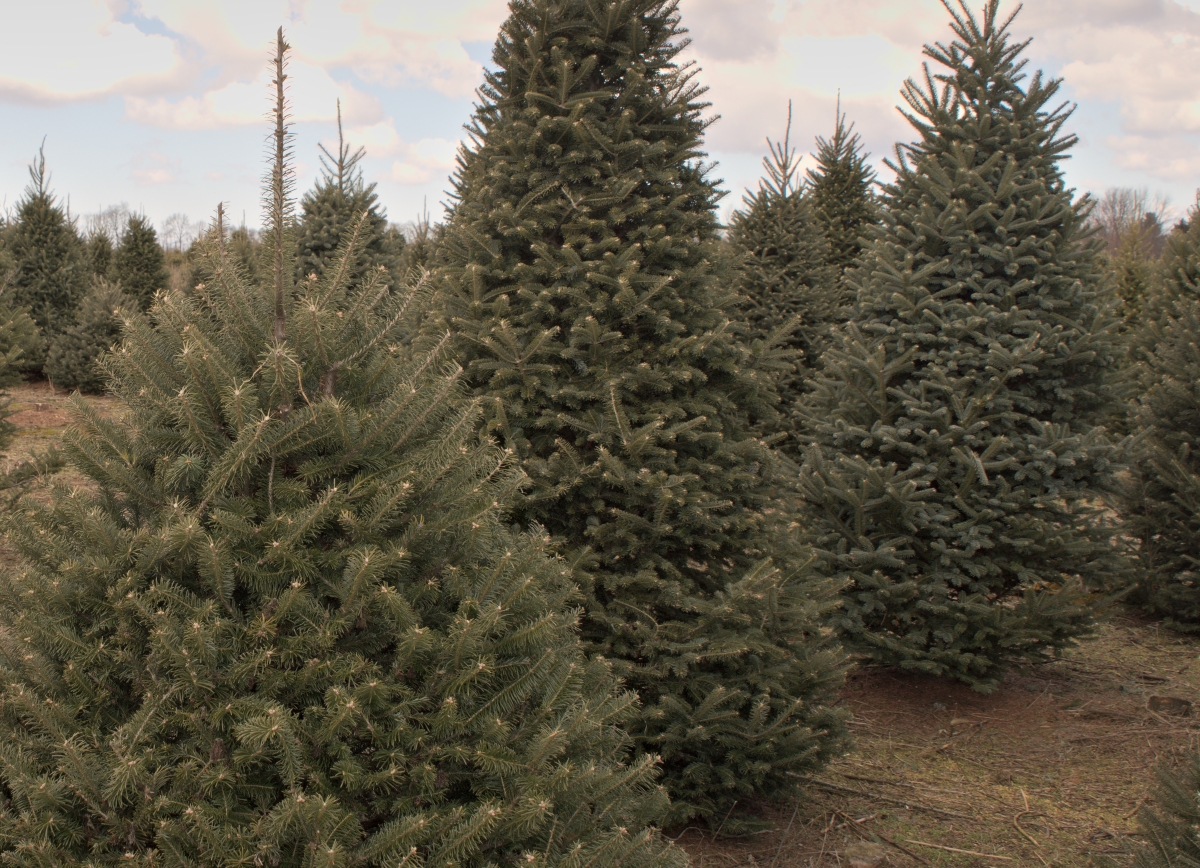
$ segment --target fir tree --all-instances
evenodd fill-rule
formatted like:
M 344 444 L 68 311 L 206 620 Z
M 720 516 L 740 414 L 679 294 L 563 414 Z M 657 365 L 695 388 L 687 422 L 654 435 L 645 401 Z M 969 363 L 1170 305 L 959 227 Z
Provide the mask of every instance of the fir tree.
M 1013 43 L 995 0 L 988 0 L 980 22 L 963 4 L 950 10 L 955 41 L 924 50 L 946 70 L 907 85 L 903 94 L 920 141 L 898 150 L 884 221 L 850 279 L 858 294 L 853 316 L 827 355 L 823 371 L 803 408 L 809 445 L 801 480 L 811 531 L 832 570 L 850 579 L 837 624 L 850 643 L 880 662 L 961 679 L 982 690 L 994 688 L 1004 662 L 1048 654 L 1089 631 L 1092 617 L 1076 575 L 1099 586 L 1114 581 L 1118 567 L 1110 539 L 1099 526 L 1095 495 L 1110 485 L 1115 449 L 1093 425 L 1111 410 L 1120 355 L 1112 334 L 1111 301 L 1085 221 L 1088 203 L 1074 200 L 1058 166 L 1076 139 L 1062 132 L 1069 110 L 1049 108 L 1060 82 L 1022 75 L 1024 42 Z
M 156 293 L 168 286 L 168 277 L 165 265 L 165 256 L 154 228 L 143 216 L 135 215 L 129 217 L 127 227 L 113 258 L 112 277 L 137 303 L 142 310 L 148 309 Z
M 822 352 L 831 325 L 840 319 L 842 308 L 838 284 L 839 271 L 830 265 L 831 248 L 804 188 L 796 152 L 790 145 L 791 107 L 789 103 L 787 133 L 781 145 L 768 141 L 769 154 L 763 161 L 765 173 L 757 191 L 744 197 L 744 208 L 734 213 L 730 223 L 729 241 L 736 269 L 736 289 L 743 300 L 744 315 L 752 337 L 769 342 L 780 341 L 790 352 L 791 362 L 776 382 L 783 402 L 782 424 L 774 427 L 786 434 L 791 428 L 790 409 L 803 392 L 804 384 Z M 784 440 L 783 446 L 790 449 L 794 441 Z M 778 433 L 769 429 L 762 434 Z
M 137 302 L 124 293 L 119 285 L 100 278 L 94 278 L 90 289 L 81 302 L 76 312 L 74 325 L 58 334 L 50 344 L 45 365 L 45 373 L 54 385 L 65 389 L 96 393 L 104 391 L 104 375 L 98 365 L 100 359 L 119 339 L 122 318 L 138 307 Z
M 78 397 L 64 448 L 89 485 L 60 490 L 52 503 L 27 503 L 8 529 L 27 565 L 0 582 L 0 846 L 12 866 L 58 865 L 300 866 L 684 866 L 685 858 L 646 824 L 667 807 L 649 757 L 629 764 L 622 721 L 635 699 L 617 690 L 607 664 L 585 659 L 575 629 L 574 588 L 566 565 L 547 556 L 544 533 L 508 530 L 502 513 L 523 482 L 510 454 L 477 438 L 478 402 L 463 400 L 443 345 L 412 361 L 392 344 L 414 294 L 392 294 L 379 274 L 351 287 L 344 279 L 365 228 L 362 220 L 324 279 L 292 284 L 282 30 L 275 68 L 276 124 L 267 194 L 272 237 L 267 285 L 247 285 L 218 232 L 202 243 L 207 277 L 193 294 L 163 294 L 148 318 L 128 317 L 124 342 L 105 367 L 126 412 L 105 420 Z
M 1151 804 L 1143 807 L 1138 812 L 1138 825 L 1143 841 L 1132 850 L 1134 868 L 1197 868 L 1200 864 L 1200 754 L 1191 754 L 1181 768 L 1174 770 L 1163 768 L 1158 771 L 1158 787 Z M 1103 856 L 1102 865 L 1116 867 L 1116 863 Z
M 17 217 L 8 233 L 7 245 L 13 263 L 8 302 L 14 306 L 27 308 L 43 339 L 43 346 L 29 359 L 39 370 L 44 361 L 45 343 L 71 324 L 74 310 L 86 287 L 90 269 L 83 253 L 83 246 L 70 219 L 49 189 L 50 176 L 46 169 L 44 149 L 40 150 L 29 170 L 31 181 L 17 207 Z
M 106 279 L 110 276 L 115 252 L 112 241 L 107 232 L 99 231 L 93 234 L 87 239 L 86 250 L 86 257 L 91 269 L 92 277 Z
M 8 420 L 14 411 L 11 406 L 11 400 L 5 389 L 22 381 L 22 373 L 29 368 L 28 357 L 39 350 L 41 342 L 36 326 L 25 310 L 20 308 L 14 309 L 0 301 L 0 451 L 7 448 L 16 432 L 16 426 Z M 6 487 L 6 479 L 0 479 L 0 487 Z
M 736 800 L 794 791 L 797 773 L 818 767 L 844 745 L 841 718 L 824 704 L 840 679 L 840 655 L 818 627 L 830 602 L 829 586 L 812 577 L 785 528 L 788 513 L 776 500 L 775 456 L 748 432 L 747 412 L 772 413 L 773 389 L 730 322 L 736 299 L 720 280 L 715 205 L 719 195 L 702 159 L 702 90 L 676 61 L 683 35 L 675 0 L 617 0 L 592 4 L 554 0 L 511 0 L 454 182 L 454 208 L 441 242 L 440 301 L 474 392 L 491 403 L 493 429 L 520 455 L 533 484 L 520 519 L 541 522 L 584 560 L 578 569 L 587 594 L 584 634 L 594 652 L 621 661 L 644 706 L 633 731 L 643 750 L 662 753 L 676 816 L 726 817 Z
M 402 251 L 404 238 L 396 233 L 390 233 L 385 213 L 379 204 L 374 184 L 365 184 L 359 164 L 366 152 L 360 147 L 352 151 L 343 136 L 339 100 L 338 107 L 338 147 L 336 155 L 319 144 L 322 175 L 315 189 L 304 195 L 301 204 L 302 213 L 297 230 L 296 266 L 298 279 L 302 280 L 310 274 L 323 275 L 336 256 L 343 237 L 365 211 L 368 222 L 357 260 L 353 263 L 350 279 L 355 282 L 370 270 L 384 267 L 390 275 L 395 271 L 397 255 Z
M 829 139 L 817 138 L 816 168 L 807 171 L 809 197 L 831 247 L 828 262 L 840 272 L 851 266 L 860 256 L 864 238 L 879 220 L 878 207 L 874 193 L 876 182 L 874 170 L 867 164 L 860 137 L 846 121 L 846 116 L 841 112 L 839 99 L 834 135 Z
M 1138 541 L 1136 585 L 1129 601 L 1161 617 L 1178 630 L 1200 631 L 1200 345 L 1200 297 L 1182 296 L 1173 301 L 1171 316 L 1153 330 L 1152 346 L 1143 356 L 1141 368 L 1144 390 L 1131 417 L 1132 428 L 1139 433 L 1136 460 L 1123 491 L 1122 510 L 1125 532 Z

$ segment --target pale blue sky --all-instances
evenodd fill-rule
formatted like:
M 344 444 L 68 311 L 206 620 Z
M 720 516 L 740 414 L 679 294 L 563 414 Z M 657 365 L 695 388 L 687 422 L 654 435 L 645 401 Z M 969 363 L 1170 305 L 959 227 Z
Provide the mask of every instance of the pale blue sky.
M 342 98 L 350 141 L 367 146 L 366 170 L 394 222 L 410 221 L 427 201 L 435 219 L 440 213 L 452 160 L 506 4 L 500 0 L 236 0 L 0 0 L 7 26 L 0 33 L 0 194 L 11 206 L 27 183 L 26 168 L 43 137 L 54 188 L 81 215 L 124 202 L 159 223 L 174 212 L 205 220 L 222 200 L 234 220 L 256 225 L 266 126 L 266 59 L 275 28 L 282 23 L 294 48 L 293 90 L 301 187 L 315 180 L 318 142 L 332 140 L 335 99 Z M 920 71 L 922 43 L 948 37 L 947 16 L 937 0 L 682 0 L 682 12 L 719 121 L 709 131 L 709 149 L 729 190 L 726 212 L 757 179 L 765 136 L 780 137 L 789 98 L 795 102 L 794 140 L 807 152 L 815 135 L 830 132 L 837 93 L 877 158 L 910 133 L 895 109 L 903 79 Z M 1080 190 L 1130 185 L 1169 196 L 1178 212 L 1190 205 L 1200 184 L 1200 0 L 1028 0 L 1013 29 L 1032 38 L 1030 65 L 1066 78 L 1065 95 L 1079 105 L 1070 127 L 1081 139 L 1067 173 Z

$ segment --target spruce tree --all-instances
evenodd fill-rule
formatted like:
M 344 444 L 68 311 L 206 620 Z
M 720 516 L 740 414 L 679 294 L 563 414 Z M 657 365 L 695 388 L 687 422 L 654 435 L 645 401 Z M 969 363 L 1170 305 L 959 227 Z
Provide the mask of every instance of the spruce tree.
M 16 433 L 16 426 L 8 420 L 13 413 L 10 396 L 4 390 L 21 382 L 23 372 L 29 368 L 28 357 L 39 350 L 41 342 L 36 326 L 26 311 L 21 308 L 14 309 L 0 301 L 0 450 L 6 449 Z M 0 478 L 0 488 L 7 480 Z
M 94 278 L 91 287 L 77 309 L 73 326 L 57 335 L 51 343 L 47 355 L 44 373 L 56 387 L 98 394 L 104 390 L 104 376 L 98 365 L 100 358 L 119 340 L 122 317 L 138 307 L 137 302 L 124 293 L 119 284 L 112 283 L 101 278 Z
M 272 245 L 266 284 L 247 284 L 218 231 L 201 243 L 207 274 L 195 292 L 162 295 L 148 318 L 127 317 L 122 346 L 105 365 L 125 412 L 106 420 L 79 397 L 63 448 L 88 485 L 60 489 L 52 502 L 26 502 L 7 529 L 26 566 L 0 581 L 0 849 L 14 866 L 84 865 L 205 866 L 633 866 L 682 868 L 686 858 L 647 824 L 667 806 L 649 757 L 630 762 L 621 723 L 635 699 L 617 689 L 608 664 L 584 657 L 576 631 L 575 591 L 567 565 L 548 556 L 544 532 L 509 530 L 503 511 L 523 482 L 510 453 L 477 438 L 479 402 L 464 400 L 444 343 L 412 361 L 392 343 L 414 294 L 392 294 L 379 274 L 351 287 L 345 280 L 364 222 L 322 280 L 293 285 L 282 30 L 275 63 L 276 121 L 267 196 Z
M 336 155 L 320 144 L 321 177 L 315 188 L 301 199 L 301 215 L 296 233 L 296 277 L 301 281 L 311 274 L 322 276 L 335 258 L 343 237 L 365 211 L 367 222 L 357 259 L 352 265 L 350 279 L 357 282 L 370 270 L 384 267 L 391 276 L 396 269 L 396 260 L 403 247 L 403 237 L 389 231 L 386 215 L 379 203 L 374 184 L 366 184 L 359 165 L 366 152 L 360 147 L 354 150 L 344 141 L 339 100 L 337 112 L 338 146 Z
M 1137 817 L 1141 842 L 1130 849 L 1133 859 L 1133 868 L 1195 868 L 1200 865 L 1200 754 L 1192 753 L 1179 769 L 1160 768 L 1157 774 L 1158 784 L 1151 803 L 1140 808 Z M 1107 868 L 1117 868 L 1115 861 L 1103 856 L 1097 861 Z
M 1135 585 L 1129 601 L 1164 619 L 1174 628 L 1191 632 L 1200 631 L 1200 384 L 1200 297 L 1177 296 L 1163 322 L 1147 325 L 1154 337 L 1141 362 L 1141 376 L 1144 388 L 1131 415 L 1131 428 L 1138 433 L 1136 459 L 1123 487 L 1121 508 L 1125 531 L 1137 541 Z
M 83 252 L 83 245 L 64 209 L 49 189 L 50 177 L 46 167 L 43 148 L 29 168 L 31 181 L 17 207 L 17 216 L 7 235 L 7 245 L 13 264 L 8 301 L 14 308 L 27 308 L 43 339 L 43 344 L 29 360 L 39 370 L 44 362 L 45 343 L 71 324 L 75 308 L 87 285 L 90 269 Z
M 93 277 L 109 279 L 115 253 L 111 238 L 105 231 L 97 231 L 87 239 L 86 248 L 86 255 Z
M 800 176 L 798 154 L 790 144 L 791 104 L 783 143 L 768 142 L 769 155 L 763 159 L 765 174 L 757 191 L 745 195 L 743 208 L 732 215 L 728 238 L 736 274 L 735 288 L 752 338 L 779 343 L 788 350 L 789 361 L 776 382 L 783 405 L 779 423 L 760 432 L 764 435 L 784 434 L 781 447 L 791 452 L 796 442 L 789 437 L 792 425 L 791 410 L 803 391 L 805 384 L 825 345 L 831 325 L 840 319 L 839 270 L 829 264 L 832 251 Z
M 879 220 L 878 207 L 875 194 L 876 178 L 874 170 L 867 164 L 860 137 L 846 121 L 846 115 L 841 112 L 839 100 L 834 133 L 830 139 L 817 137 L 816 167 L 807 171 L 810 198 L 830 245 L 829 263 L 840 272 L 853 265 L 861 253 L 864 237 Z
M 579 559 L 579 579 L 587 595 L 583 634 L 595 653 L 618 660 L 644 706 L 633 732 L 643 750 L 662 754 L 676 818 L 727 816 L 737 799 L 793 792 L 798 774 L 819 766 L 844 746 L 842 718 L 825 704 L 841 678 L 840 655 L 819 627 L 830 603 L 830 586 L 812 576 L 786 527 L 789 514 L 777 500 L 776 456 L 748 432 L 748 412 L 773 413 L 770 380 L 730 324 L 736 299 L 721 280 L 715 207 L 719 194 L 703 160 L 702 90 L 676 59 L 684 43 L 676 0 L 511 0 L 455 177 L 453 209 L 441 242 L 440 305 L 474 393 L 490 402 L 492 429 L 519 455 L 532 483 L 519 519 L 544 524 Z
M 1085 221 L 1088 205 L 1066 187 L 1059 167 L 1076 138 L 1062 131 L 1070 110 L 1052 107 L 1060 82 L 1022 74 L 1025 43 L 1012 41 L 996 0 L 988 0 L 980 21 L 965 5 L 945 3 L 956 39 L 924 49 L 942 71 L 927 70 L 923 85 L 910 80 L 903 93 L 919 141 L 898 150 L 884 220 L 849 281 L 857 290 L 856 304 L 803 408 L 808 449 L 800 482 L 810 530 L 830 569 L 849 579 L 837 625 L 849 643 L 879 662 L 964 680 L 980 691 L 994 688 L 1005 662 L 1049 654 L 1091 630 L 1092 616 L 1078 577 L 1101 587 L 1117 580 L 1118 563 L 1095 496 L 1110 486 L 1115 450 L 1094 423 L 1111 410 L 1120 355 L 1113 336 L 1112 304 Z
M 155 293 L 166 288 L 168 283 L 164 252 L 158 241 L 156 230 L 148 220 L 140 215 L 131 215 L 113 259 L 112 278 L 144 310 L 150 306 Z

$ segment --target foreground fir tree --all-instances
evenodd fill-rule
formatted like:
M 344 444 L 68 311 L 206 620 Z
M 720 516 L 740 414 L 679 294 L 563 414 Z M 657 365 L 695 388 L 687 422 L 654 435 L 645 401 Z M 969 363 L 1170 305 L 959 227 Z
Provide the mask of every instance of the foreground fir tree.
M 728 239 L 736 271 L 736 289 L 743 298 L 742 305 L 752 338 L 780 344 L 790 351 L 788 369 L 776 380 L 781 399 L 780 424 L 762 430 L 763 435 L 784 434 L 781 448 L 791 450 L 796 442 L 789 437 L 792 424 L 791 409 L 801 395 L 827 341 L 831 325 L 838 321 L 843 311 L 839 288 L 840 270 L 830 265 L 831 249 L 799 171 L 800 158 L 790 144 L 791 109 L 789 105 L 788 133 L 781 144 L 768 141 L 769 155 L 763 161 L 765 173 L 757 191 L 744 197 L 744 206 L 731 217 Z
M 159 243 L 157 233 L 151 223 L 143 216 L 134 215 L 129 218 L 127 226 L 113 257 L 111 277 L 144 310 L 150 306 L 156 292 L 166 289 L 168 285 L 168 278 L 163 250 Z
M 57 335 L 51 343 L 47 355 L 44 373 L 55 387 L 97 393 L 104 391 L 105 377 L 99 366 L 100 359 L 119 340 L 122 320 L 139 307 L 136 301 L 124 293 L 120 285 L 95 277 L 91 287 L 80 303 L 72 326 Z
M 17 218 L 6 234 L 6 242 L 12 262 L 12 271 L 6 301 L 16 308 L 26 308 L 43 337 L 43 346 L 29 359 L 39 370 L 44 362 L 46 343 L 72 323 L 75 309 L 90 280 L 90 266 L 84 254 L 83 245 L 64 209 L 49 189 L 50 176 L 46 170 L 44 152 L 40 150 L 29 170 L 31 181 L 17 207 Z
M 1093 425 L 1111 406 L 1119 354 L 1112 335 L 1111 303 L 1084 220 L 1087 208 L 1065 186 L 1059 164 L 1076 139 L 1062 131 L 1069 112 L 1051 107 L 1060 83 L 1022 76 L 1024 43 L 1013 43 L 995 0 L 989 0 L 979 20 L 964 5 L 950 10 L 955 41 L 925 50 L 945 70 L 903 92 L 920 141 L 899 150 L 884 222 L 851 279 L 858 292 L 855 308 L 804 407 L 809 445 L 801 481 L 810 528 L 832 569 L 851 580 L 837 622 L 849 642 L 881 663 L 962 679 L 981 691 L 995 687 L 1003 663 L 1050 654 L 1089 631 L 1092 620 L 1082 583 L 1109 585 L 1118 569 L 1109 535 L 1097 526 L 1097 493 L 1111 485 L 1115 449 Z
M 748 433 L 747 412 L 772 413 L 773 390 L 729 321 L 735 300 L 718 278 L 717 191 L 702 159 L 702 91 L 676 59 L 684 40 L 675 0 L 511 0 L 454 183 L 456 201 L 441 243 L 440 299 L 473 392 L 490 402 L 495 429 L 521 458 L 533 484 L 520 518 L 542 523 L 572 551 L 591 550 L 578 572 L 588 594 L 584 633 L 594 652 L 620 661 L 644 705 L 633 731 L 643 750 L 662 754 L 677 816 L 726 817 L 736 800 L 794 791 L 798 774 L 818 767 L 844 745 L 841 717 L 825 705 L 841 677 L 840 656 L 819 627 L 829 604 L 829 586 L 812 578 L 787 531 L 771 452 Z
M 316 187 L 301 199 L 302 212 L 296 232 L 296 267 L 298 279 L 303 280 L 311 273 L 321 277 L 337 257 L 344 235 L 367 213 L 365 231 L 349 276 L 352 282 L 360 281 L 371 270 L 382 266 L 391 274 L 396 271 L 396 261 L 403 248 L 404 237 L 389 229 L 385 213 L 380 206 L 374 184 L 365 184 L 359 164 L 366 154 L 362 147 L 352 151 L 343 136 L 339 100 L 337 112 L 339 140 L 336 156 L 320 144 L 321 177 Z
M 1130 849 L 1133 868 L 1197 868 L 1200 864 L 1200 754 L 1191 754 L 1179 769 L 1162 768 L 1158 772 L 1158 784 L 1151 803 L 1138 810 L 1138 823 L 1141 841 Z M 1096 860 L 1106 868 L 1118 868 L 1118 864 L 1104 855 Z
M 11 866 L 451 866 L 680 866 L 686 859 L 647 825 L 667 807 L 648 757 L 629 763 L 622 721 L 635 699 L 616 690 L 607 664 L 585 659 L 575 629 L 574 588 L 566 565 L 547 556 L 543 533 L 508 530 L 503 511 L 522 483 L 509 453 L 478 439 L 478 402 L 463 401 L 443 344 L 411 362 L 391 342 L 413 296 L 393 296 L 377 274 L 355 287 L 344 282 L 364 225 L 323 279 L 294 287 L 286 231 L 275 232 L 268 283 L 247 285 L 217 232 L 203 245 L 208 277 L 194 292 L 163 295 L 147 319 L 128 318 L 122 347 L 107 363 L 112 388 L 127 410 L 106 420 L 79 398 L 65 449 L 88 485 L 62 489 L 49 504 L 28 503 L 8 529 L 26 564 L 0 584 L 0 787 L 0 849 Z M 268 222 L 283 231 L 289 223 L 282 31 L 276 63 L 277 104 Z
M 870 235 L 870 228 L 879 221 L 879 209 L 875 194 L 876 179 L 874 170 L 867 164 L 860 137 L 847 122 L 839 103 L 834 134 L 830 139 L 817 138 L 816 167 L 807 171 L 808 195 L 830 245 L 829 264 L 841 272 L 855 263 L 861 253 L 865 236 Z

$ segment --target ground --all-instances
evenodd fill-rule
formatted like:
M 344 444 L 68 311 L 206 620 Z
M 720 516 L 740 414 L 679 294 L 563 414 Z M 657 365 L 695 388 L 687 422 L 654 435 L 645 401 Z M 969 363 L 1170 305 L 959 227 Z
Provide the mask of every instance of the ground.
M 740 837 L 690 827 L 670 831 L 699 868 L 824 868 L 847 865 L 846 849 L 859 840 L 883 845 L 885 866 L 1090 866 L 1106 857 L 1128 866 L 1123 850 L 1136 830 L 1136 814 L 1153 788 L 1155 766 L 1175 763 L 1199 747 L 1200 723 L 1185 703 L 1200 702 L 1200 637 L 1182 636 L 1118 610 L 1109 612 L 1096 637 L 1067 651 L 1059 662 L 1013 670 L 994 694 L 980 695 L 957 683 L 882 669 L 853 671 L 840 700 L 850 712 L 856 748 L 806 784 L 798 800 L 788 804 L 739 806 L 774 824 L 768 831 Z M 39 382 L 13 390 L 19 434 L 8 460 L 18 460 L 54 443 L 68 423 L 68 395 Z M 89 398 L 105 413 L 119 412 L 112 398 Z

